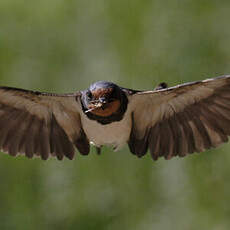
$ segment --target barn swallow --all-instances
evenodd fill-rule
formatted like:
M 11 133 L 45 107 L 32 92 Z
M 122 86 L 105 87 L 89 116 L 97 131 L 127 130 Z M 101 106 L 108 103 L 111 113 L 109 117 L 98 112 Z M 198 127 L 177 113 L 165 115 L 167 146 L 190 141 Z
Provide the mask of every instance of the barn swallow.
M 108 145 L 117 150 L 127 143 L 132 153 L 139 157 L 145 155 L 148 150 L 155 161 L 162 156 L 167 159 L 177 156 L 182 157 L 195 152 L 201 152 L 212 147 L 216 147 L 227 141 L 230 134 L 230 75 L 229 75 L 183 84 L 168 88 L 166 83 L 162 83 L 152 91 L 141 91 L 121 87 L 111 82 L 101 81 L 92 84 L 88 89 L 69 94 L 60 94 L 44 93 L 8 87 L 0 87 L 0 147 L 2 151 L 14 156 L 23 154 L 29 158 L 40 156 L 44 161 L 50 156 L 54 156 L 61 160 L 65 157 L 73 159 L 75 152 L 74 145 L 83 156 L 89 153 L 91 144 L 95 145 L 99 153 L 101 146 Z

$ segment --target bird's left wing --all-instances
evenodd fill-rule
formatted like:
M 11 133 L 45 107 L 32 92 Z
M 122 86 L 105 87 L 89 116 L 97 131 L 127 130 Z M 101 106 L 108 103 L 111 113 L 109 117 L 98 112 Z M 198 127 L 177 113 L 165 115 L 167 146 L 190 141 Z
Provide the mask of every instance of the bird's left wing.
M 81 126 L 80 113 L 80 105 L 79 98 L 82 93 L 78 92 L 73 94 L 57 94 L 43 93 L 8 87 L 0 87 L 0 149 L 3 151 L 8 153 L 13 156 L 17 155 L 18 153 L 23 154 L 30 158 L 35 155 L 39 156 L 43 159 L 46 159 L 50 156 L 55 156 L 60 160 L 65 156 L 72 160 L 74 154 L 74 144 L 82 154 L 89 154 L 89 142 Z
M 154 160 L 163 155 L 167 159 L 177 155 L 184 156 L 190 153 L 203 151 L 212 147 L 215 147 L 222 143 L 227 141 L 230 134 L 230 76 L 221 76 L 216 78 L 200 81 L 188 83 L 165 89 L 154 91 L 149 91 L 139 92 L 129 96 L 130 105 L 132 112 L 133 125 L 129 141 L 130 151 L 138 156 L 144 155 L 149 148 Z

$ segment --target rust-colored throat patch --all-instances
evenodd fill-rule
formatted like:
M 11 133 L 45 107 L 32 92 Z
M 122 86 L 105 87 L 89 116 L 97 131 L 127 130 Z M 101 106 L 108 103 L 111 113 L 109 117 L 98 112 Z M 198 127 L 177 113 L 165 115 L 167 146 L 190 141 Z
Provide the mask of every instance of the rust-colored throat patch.
M 91 113 L 98 116 L 105 117 L 111 116 L 111 115 L 115 113 L 119 110 L 120 106 L 121 105 L 120 100 L 114 100 L 114 101 L 107 103 L 103 106 L 103 108 L 101 107 L 95 108 L 95 105 L 91 104 L 90 106 L 89 104 L 89 109 L 93 109 L 93 110 L 89 112 Z

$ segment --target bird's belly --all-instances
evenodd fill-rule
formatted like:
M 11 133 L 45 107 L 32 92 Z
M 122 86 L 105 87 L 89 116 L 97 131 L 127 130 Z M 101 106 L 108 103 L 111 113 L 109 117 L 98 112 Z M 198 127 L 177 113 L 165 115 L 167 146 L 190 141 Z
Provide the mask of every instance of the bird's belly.
M 127 113 L 121 121 L 116 121 L 109 124 L 103 125 L 94 120 L 90 120 L 85 114 L 83 114 L 82 119 L 82 125 L 85 132 L 90 142 L 98 147 L 104 145 L 110 145 L 116 148 L 117 149 L 121 148 L 129 139 L 130 134 L 131 130 L 131 116 L 127 116 Z

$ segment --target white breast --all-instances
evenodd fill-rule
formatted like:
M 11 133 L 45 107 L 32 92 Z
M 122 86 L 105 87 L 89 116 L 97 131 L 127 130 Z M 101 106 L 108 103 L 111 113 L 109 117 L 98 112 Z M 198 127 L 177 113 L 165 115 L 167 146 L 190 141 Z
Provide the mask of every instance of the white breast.
M 97 122 L 98 121 L 90 120 L 83 112 L 81 117 L 82 119 L 82 125 L 85 132 L 91 143 L 99 147 L 99 146 L 106 145 L 110 145 L 116 148 L 117 149 L 121 148 L 128 140 L 130 135 L 132 122 L 131 121 L 131 115 L 130 115 L 127 110 L 125 114 L 121 121 L 116 121 L 109 124 L 103 125 Z

